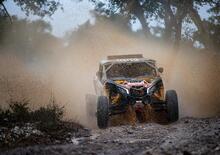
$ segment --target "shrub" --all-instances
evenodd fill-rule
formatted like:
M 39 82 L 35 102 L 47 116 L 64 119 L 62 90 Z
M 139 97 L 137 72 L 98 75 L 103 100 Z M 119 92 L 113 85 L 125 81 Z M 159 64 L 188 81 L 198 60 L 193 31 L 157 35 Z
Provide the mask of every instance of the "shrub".
M 0 107 L 0 125 L 4 124 L 5 125 L 9 125 L 12 123 L 17 123 L 34 122 L 38 122 L 40 128 L 43 129 L 50 129 L 54 128 L 58 125 L 62 118 L 64 114 L 64 107 L 60 107 L 59 105 L 55 103 L 55 100 L 54 100 L 48 105 L 44 107 L 40 107 L 40 108 L 34 111 L 31 111 L 28 106 L 29 105 L 29 101 L 27 100 L 24 100 L 20 101 L 10 101 L 9 104 L 9 109 L 5 110 L 2 110 Z
M 11 111 L 9 110 L 4 110 L 0 109 L 0 124 L 4 124 L 11 120 L 12 116 Z
M 33 111 L 31 115 L 32 116 L 32 120 L 35 121 L 40 122 L 40 127 L 42 128 L 46 127 L 47 128 L 52 128 L 58 124 L 61 120 L 63 116 L 64 112 L 64 107 L 61 107 L 56 104 L 50 104 L 45 107 L 42 107 L 37 110 Z
M 29 105 L 29 101 L 25 99 L 21 101 L 10 101 L 9 105 L 11 112 L 12 118 L 11 118 L 12 120 L 10 121 L 22 122 L 26 122 L 30 120 L 30 111 L 28 105 Z

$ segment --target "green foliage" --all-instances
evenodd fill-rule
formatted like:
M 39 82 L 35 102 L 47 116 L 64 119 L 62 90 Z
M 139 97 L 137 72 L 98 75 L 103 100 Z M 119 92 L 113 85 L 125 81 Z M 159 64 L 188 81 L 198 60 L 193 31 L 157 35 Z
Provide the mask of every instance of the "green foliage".
M 24 60 L 32 61 L 33 59 L 36 60 L 40 59 L 42 61 L 52 54 L 53 54 L 55 48 L 51 48 L 51 43 L 53 43 L 57 46 L 61 46 L 62 43 L 61 40 L 51 34 L 52 29 L 50 24 L 42 20 L 37 20 L 32 22 L 27 20 L 28 19 L 18 19 L 15 17 L 13 17 L 13 24 L 9 23 L 6 19 L 2 17 L 2 19 L 0 16 L 0 46 L 1 46 L 9 50 L 1 50 L 0 53 L 7 52 L 7 53 L 12 52 L 12 54 L 17 56 Z
M 127 25 L 133 21 L 139 20 L 142 26 L 144 34 L 148 37 L 158 37 L 158 31 L 151 31 L 156 29 L 160 29 L 160 37 L 178 44 L 179 41 L 184 38 L 181 35 L 183 31 L 182 24 L 189 24 L 188 28 L 194 23 L 199 32 L 194 31 L 191 36 L 195 36 L 187 40 L 193 42 L 198 41 L 204 44 L 208 49 L 212 41 L 216 49 L 218 49 L 219 39 L 219 25 L 215 22 L 219 23 L 220 15 L 220 0 L 109 0 L 105 1 L 101 0 L 90 0 L 96 5 L 95 9 L 100 15 L 105 16 L 111 19 L 118 16 L 126 19 L 122 22 L 127 22 Z M 15 17 L 13 26 L 9 24 L 5 18 L 5 12 L 3 5 L 6 0 L 0 0 L 0 44 L 9 44 L 16 49 L 21 49 L 21 52 L 36 51 L 38 44 L 34 44 L 40 42 L 42 37 L 46 38 L 55 39 L 45 32 L 50 32 L 51 28 L 48 24 L 42 21 L 38 21 L 38 23 L 31 23 L 27 21 L 18 21 Z M 13 0 L 27 15 L 31 14 L 43 17 L 48 15 L 51 16 L 59 8 L 63 9 L 61 3 L 57 0 Z M 207 8 L 211 18 L 207 21 L 202 19 L 198 12 L 201 7 Z M 157 22 L 160 22 L 160 27 L 155 27 L 149 26 L 149 20 Z M 10 36 L 8 40 L 3 37 Z M 24 32 L 19 28 L 24 28 Z M 33 30 L 29 28 L 33 26 Z M 42 52 L 46 50 L 38 50 Z M 24 36 L 21 39 L 20 36 Z M 14 40 L 15 44 L 12 44 Z
M 9 105 L 11 112 L 11 116 L 12 116 L 11 118 L 13 122 L 27 122 L 29 119 L 30 114 L 29 110 L 30 111 L 28 106 L 29 102 L 28 100 L 24 100 L 20 101 L 10 101 Z
M 160 27 L 161 31 L 160 37 L 166 40 L 170 40 L 172 39 L 175 43 L 179 44 L 178 42 L 182 39 L 181 35 L 182 31 L 182 26 L 183 22 L 191 27 L 192 21 L 200 32 L 194 31 L 191 36 L 197 36 L 189 39 L 193 41 L 199 41 L 204 44 L 208 49 L 210 44 L 212 44 L 211 41 L 214 42 L 215 48 L 219 42 L 219 28 L 214 22 L 218 21 L 219 17 L 220 7 L 220 0 L 109 0 L 105 2 L 98 0 L 91 0 L 96 6 L 96 10 L 102 15 L 112 16 L 116 14 L 120 14 L 121 16 L 125 16 L 131 20 L 138 19 L 141 23 L 142 27 L 145 29 L 149 29 L 148 21 L 153 20 L 160 23 L 165 25 Z M 206 32 L 206 21 L 201 18 L 198 12 L 201 7 L 205 8 L 210 7 L 208 11 L 212 17 L 212 20 L 209 20 L 208 26 L 209 30 Z M 153 38 L 154 37 L 158 36 L 158 33 L 154 33 L 157 31 L 153 31 Z M 147 34 L 147 38 L 152 35 Z M 142 17 L 145 17 L 144 21 Z M 161 23 L 162 20 L 165 23 Z M 156 29 L 159 29 L 158 25 Z M 187 20 L 190 18 L 192 20 Z M 198 33 L 200 36 L 198 37 Z M 207 39 L 212 38 L 214 39 Z
M 11 115 L 12 117 L 11 112 L 9 109 L 5 110 L 0 109 L 0 124 L 3 124 L 9 121 L 10 119 L 11 121 Z
M 43 129 L 47 128 L 45 129 L 51 128 L 49 129 L 56 127 L 57 124 L 59 123 L 63 116 L 64 112 L 64 107 L 60 107 L 56 104 L 50 104 L 45 107 L 42 107 L 35 111 L 34 111 L 31 113 L 32 121 L 36 122 L 40 122 L 39 124 L 39 128 Z
M 0 109 L 0 124 L 8 124 L 9 122 L 13 123 L 20 122 L 26 122 L 30 120 L 30 111 L 28 107 L 29 102 L 27 100 L 23 100 L 21 101 L 10 101 L 9 104 L 9 109 L 6 110 Z
M 9 105 L 9 109 L 5 110 L 0 109 L 0 124 L 6 125 L 10 125 L 12 123 L 17 123 L 34 122 L 38 122 L 39 128 L 44 129 L 52 129 L 56 127 L 61 121 L 62 118 L 64 114 L 64 108 L 63 106 L 61 107 L 57 104 L 55 102 L 51 103 L 45 107 L 41 107 L 38 109 L 33 111 L 28 108 L 29 104 L 30 104 L 28 100 L 24 100 L 20 101 L 10 101 Z
M 38 16 L 43 17 L 47 15 L 47 16 L 51 16 L 58 8 L 62 8 L 62 7 L 59 1 L 55 0 L 13 0 L 19 7 L 20 5 L 21 10 L 25 12 L 27 16 L 31 14 L 33 15 L 37 15 Z M 0 6 L 2 3 L 3 5 L 6 0 L 0 0 Z M 4 10 L 3 10 L 0 12 L 4 12 Z

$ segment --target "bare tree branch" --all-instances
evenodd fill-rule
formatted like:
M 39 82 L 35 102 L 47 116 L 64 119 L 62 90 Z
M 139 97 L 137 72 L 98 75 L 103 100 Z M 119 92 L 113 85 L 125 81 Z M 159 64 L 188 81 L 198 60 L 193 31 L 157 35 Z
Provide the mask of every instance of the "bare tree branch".
M 1 4 L 2 5 L 4 10 L 6 14 L 9 18 L 9 19 L 12 24 L 12 19 L 8 11 L 7 10 L 7 9 L 3 3 L 2 1 Z

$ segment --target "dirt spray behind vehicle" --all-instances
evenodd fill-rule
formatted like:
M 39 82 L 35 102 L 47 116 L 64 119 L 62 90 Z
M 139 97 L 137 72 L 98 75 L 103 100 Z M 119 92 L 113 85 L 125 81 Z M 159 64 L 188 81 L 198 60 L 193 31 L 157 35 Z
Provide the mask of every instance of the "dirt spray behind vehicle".
M 3 104 L 7 104 L 6 100 L 8 100 L 10 96 L 30 99 L 33 108 L 47 104 L 50 97 L 51 93 L 55 96 L 57 103 L 66 106 L 66 118 L 76 120 L 85 125 L 87 124 L 86 120 L 85 101 L 85 95 L 89 93 L 94 93 L 93 83 L 93 79 L 98 69 L 99 61 L 106 58 L 107 55 L 126 54 L 143 54 L 146 58 L 154 59 L 158 62 L 158 66 L 164 67 L 164 71 L 163 75 L 166 89 L 176 89 L 179 97 L 180 109 L 181 116 L 190 116 L 203 117 L 219 115 L 220 111 L 219 107 L 220 103 L 218 99 L 220 96 L 220 84 L 218 83 L 220 72 L 220 56 L 209 51 L 200 51 L 189 48 L 183 47 L 178 51 L 173 51 L 172 44 L 167 44 L 161 41 L 149 40 L 140 34 L 132 32 L 113 22 L 106 20 L 98 20 L 97 18 L 95 25 L 89 25 L 80 27 L 78 31 L 74 31 L 62 45 L 58 47 L 56 42 L 52 41 L 48 41 L 48 47 L 54 53 L 44 53 L 39 50 L 38 61 L 33 61 L 27 57 L 28 61 L 23 59 L 24 55 L 16 53 L 16 49 L 10 48 L 10 50 L 6 48 L 0 50 L 8 54 L 1 54 L 1 65 L 0 72 L 2 85 L 0 86 L 1 98 Z M 5 86 L 6 82 L 8 86 Z

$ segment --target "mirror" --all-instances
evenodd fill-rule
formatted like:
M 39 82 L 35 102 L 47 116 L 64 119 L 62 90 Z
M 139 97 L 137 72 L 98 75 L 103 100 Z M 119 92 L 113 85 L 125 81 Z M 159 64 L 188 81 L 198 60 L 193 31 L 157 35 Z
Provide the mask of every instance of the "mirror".
M 158 70 L 160 73 L 163 73 L 164 69 L 161 67 L 159 67 Z

